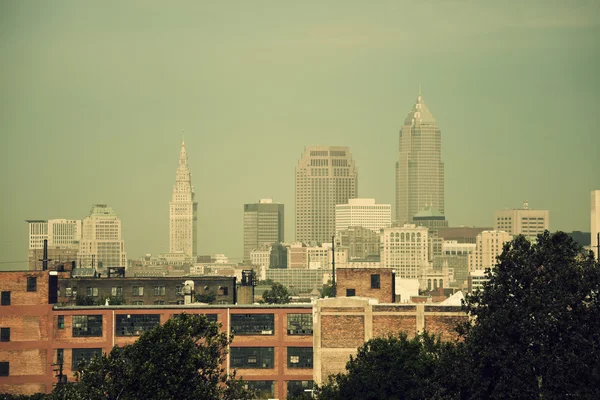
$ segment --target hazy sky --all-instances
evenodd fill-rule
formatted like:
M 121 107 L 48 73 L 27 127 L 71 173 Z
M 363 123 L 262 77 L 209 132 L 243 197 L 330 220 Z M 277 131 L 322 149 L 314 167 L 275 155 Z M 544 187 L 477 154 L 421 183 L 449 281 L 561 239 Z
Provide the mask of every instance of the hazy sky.
M 85 218 L 94 203 L 106 202 L 120 214 L 128 258 L 168 251 L 168 213 L 183 128 L 199 209 L 199 254 L 225 253 L 233 259 L 242 257 L 242 205 L 268 196 L 285 204 L 286 241 L 294 240 L 294 168 L 306 145 L 348 145 L 359 170 L 359 195 L 394 205 L 394 174 L 399 130 L 422 85 L 424 99 L 441 127 L 445 167 L 446 213 L 451 225 L 492 225 L 493 209 L 519 206 L 527 199 L 531 207 L 550 209 L 551 230 L 590 230 L 590 190 L 600 188 L 600 7 L 598 1 L 256 1 L 0 1 L 0 165 L 1 169 L 0 268 L 27 267 L 27 219 Z

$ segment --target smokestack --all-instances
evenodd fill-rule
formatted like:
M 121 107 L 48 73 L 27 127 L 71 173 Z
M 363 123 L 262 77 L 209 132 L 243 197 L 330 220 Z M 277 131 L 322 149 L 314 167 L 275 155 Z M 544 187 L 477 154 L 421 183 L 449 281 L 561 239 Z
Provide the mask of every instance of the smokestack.
M 42 267 L 43 271 L 46 271 L 48 268 L 48 240 L 46 239 L 44 239 L 43 244 L 43 254 Z

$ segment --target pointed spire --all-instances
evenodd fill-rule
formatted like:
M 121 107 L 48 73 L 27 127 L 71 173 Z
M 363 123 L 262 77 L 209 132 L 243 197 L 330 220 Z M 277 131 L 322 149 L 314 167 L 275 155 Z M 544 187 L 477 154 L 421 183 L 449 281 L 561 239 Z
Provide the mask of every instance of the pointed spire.
M 185 143 L 182 139 L 182 145 L 180 154 L 179 163 L 181 165 L 187 164 L 187 155 L 185 145 Z

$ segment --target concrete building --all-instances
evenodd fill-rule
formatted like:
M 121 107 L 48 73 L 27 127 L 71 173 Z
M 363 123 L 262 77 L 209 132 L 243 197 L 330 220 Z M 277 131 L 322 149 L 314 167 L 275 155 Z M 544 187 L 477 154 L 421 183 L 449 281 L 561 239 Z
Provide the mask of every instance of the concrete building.
M 27 220 L 29 237 L 28 265 L 30 270 L 42 269 L 42 264 L 44 240 L 47 240 L 48 258 L 56 263 L 62 263 L 77 260 L 76 254 L 79 248 L 82 232 L 82 220 L 52 219 L 50 220 Z
M 187 162 L 188 162 L 185 144 L 182 140 L 182 145 L 179 160 L 179 165 L 176 172 L 176 181 L 173 188 L 172 199 L 169 204 L 170 210 L 169 214 L 170 228 L 170 234 L 169 238 L 170 242 L 169 253 L 182 253 L 189 257 L 193 257 L 197 255 L 197 208 L 198 204 L 194 200 L 194 190 L 191 181 L 191 174 Z
M 595 253 L 596 259 L 600 259 L 600 253 L 599 255 L 600 245 L 600 241 L 599 236 L 600 230 L 600 190 L 595 190 L 591 192 L 591 219 L 590 232 L 591 246 Z
M 384 228 L 381 237 L 381 263 L 383 267 L 394 269 L 398 277 L 404 279 L 422 279 L 425 271 L 429 266 L 429 244 L 428 229 L 424 227 L 419 227 L 413 224 L 406 224 L 401 227 Z
M 361 259 L 375 257 L 379 258 L 380 252 L 380 232 L 375 232 L 370 229 L 360 226 L 351 226 L 344 230 L 336 232 L 336 245 L 348 248 L 348 260 Z
M 439 229 L 448 227 L 448 222 L 443 214 L 436 209 L 430 206 L 426 206 L 425 208 L 421 210 L 416 214 L 412 218 L 412 223 L 418 226 L 423 226 L 429 229 L 430 234 L 437 233 Z
M 483 285 L 490 280 L 486 277 L 487 270 L 483 269 L 478 269 L 476 270 L 470 271 L 468 279 L 468 293 L 472 293 L 475 291 L 479 291 L 483 290 Z
M 503 252 L 503 244 L 512 240 L 512 236 L 510 233 L 503 231 L 497 231 L 482 231 L 477 237 L 476 249 L 469 254 L 469 271 L 489 269 L 493 268 L 497 262 L 496 258 Z
M 498 210 L 494 211 L 494 230 L 499 230 L 507 232 L 513 235 L 536 236 L 550 229 L 549 224 L 549 210 L 538 210 L 530 209 L 526 201 L 521 209 L 514 209 Z
M 335 206 L 339 204 L 347 204 L 349 199 L 356 198 L 358 193 L 357 169 L 348 147 L 332 146 L 311 146 L 306 148 L 296 167 L 295 184 L 295 240 L 309 244 L 330 242 L 335 232 Z
M 121 230 L 121 221 L 115 211 L 110 207 L 104 204 L 95 204 L 92 209 L 90 215 L 83 220 L 82 229 L 82 238 L 80 244 L 78 256 L 79 260 L 78 264 L 84 267 L 99 267 L 118 266 L 127 267 L 127 260 Z
M 447 269 L 450 277 L 449 286 L 466 290 L 469 272 L 469 256 L 476 248 L 476 243 L 460 243 L 454 240 L 449 241 L 444 241 L 442 245 L 442 255 L 434 257 L 434 261 L 433 266 L 435 270 L 440 270 Z
M 347 204 L 339 204 L 335 206 L 335 233 L 348 229 L 353 226 L 360 226 L 369 229 L 375 233 L 379 233 L 380 229 L 391 226 L 391 205 L 387 204 L 376 204 L 374 199 L 349 199 Z
M 289 268 L 285 269 L 277 269 L 274 268 L 266 270 L 266 278 L 278 283 L 280 283 L 288 288 L 293 295 L 306 294 L 316 289 L 320 290 L 326 282 L 325 277 L 330 275 L 330 271 L 323 269 L 293 269 Z
M 425 104 L 420 92 L 415 104 L 409 113 L 400 131 L 398 161 L 396 165 L 396 220 L 401 224 L 410 222 L 413 216 L 428 205 L 440 211 L 443 216 L 445 214 L 444 191 L 444 166 L 441 156 L 441 132 L 434 117 Z
M 244 204 L 244 215 L 243 260 L 247 262 L 250 261 L 250 252 L 255 249 L 270 245 L 274 243 L 279 243 L 284 241 L 284 204 L 273 203 L 271 199 L 261 199 L 258 203 Z
M 250 252 L 250 261 L 253 266 L 263 267 L 270 268 L 270 263 L 271 245 L 267 246 L 264 246 L 260 248 L 255 249 Z
M 446 240 L 451 240 L 455 241 L 459 243 L 476 243 L 477 236 L 482 232 L 492 230 L 492 227 L 480 227 L 464 226 L 455 227 L 438 228 L 438 236 Z

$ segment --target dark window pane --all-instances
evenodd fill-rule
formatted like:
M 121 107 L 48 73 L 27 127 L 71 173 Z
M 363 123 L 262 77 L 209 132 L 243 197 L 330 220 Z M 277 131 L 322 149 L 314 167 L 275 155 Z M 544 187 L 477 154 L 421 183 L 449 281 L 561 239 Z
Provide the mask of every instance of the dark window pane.
M 379 289 L 380 287 L 380 274 L 372 274 L 371 277 L 371 288 L 374 289 Z
M 288 335 L 313 335 L 313 320 L 311 312 L 306 314 L 287 314 L 287 327 Z
M 3 342 L 9 342 L 10 340 L 10 328 L 0 328 L 0 341 Z
M 72 370 L 76 370 L 79 366 L 83 366 L 88 364 L 95 354 L 99 356 L 102 355 L 102 348 L 87 348 L 85 349 L 72 349 Z
M 35 277 L 27 277 L 27 290 L 28 292 L 32 292 L 37 291 L 37 278 Z
M 73 315 L 73 324 L 72 333 L 73 337 L 86 337 L 95 336 L 102 337 L 102 315 L 89 315 L 81 316 Z
M 274 335 L 274 314 L 231 314 L 231 332 L 237 335 Z
M 288 397 L 292 397 L 297 398 L 302 396 L 306 396 L 308 398 L 312 398 L 312 392 L 314 384 L 312 380 L 308 380 L 304 381 L 287 381 L 287 393 Z
M 9 291 L 2 291 L 1 294 L 0 305 L 7 306 L 11 305 L 11 292 Z
M 270 369 L 274 367 L 274 347 L 231 347 L 230 359 L 232 368 Z
M 9 376 L 9 362 L 0 362 L 0 376 Z
M 313 347 L 287 347 L 288 368 L 313 368 Z
M 346 289 L 346 297 L 351 297 L 355 296 L 355 289 Z
M 160 315 L 156 314 L 136 314 L 126 315 L 115 315 L 116 323 L 116 336 L 139 336 L 144 332 L 150 330 L 155 326 L 160 323 Z
M 58 329 L 64 329 L 64 315 L 59 315 L 58 317 L 58 321 L 57 326 L 58 324 Z
M 255 381 L 246 381 L 248 389 L 255 391 L 255 398 L 262 399 L 268 399 L 274 397 L 274 381 L 267 381 L 257 380 Z

